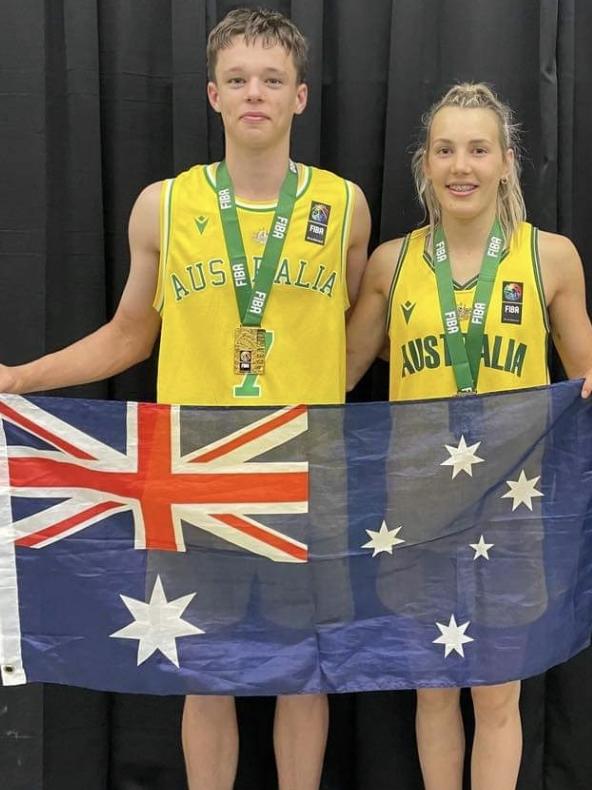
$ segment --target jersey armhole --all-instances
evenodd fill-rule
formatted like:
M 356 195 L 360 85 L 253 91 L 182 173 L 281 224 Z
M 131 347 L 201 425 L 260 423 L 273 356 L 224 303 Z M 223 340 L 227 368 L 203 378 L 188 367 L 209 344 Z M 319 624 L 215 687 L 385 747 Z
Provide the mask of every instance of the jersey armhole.
M 411 234 L 405 235 L 405 237 L 399 253 L 393 274 L 388 296 L 387 305 L 386 325 L 385 326 L 387 336 L 391 336 L 389 332 L 394 294 L 404 259 L 406 256 L 410 241 Z
M 541 269 L 539 249 L 539 232 L 537 228 L 532 227 L 531 236 L 531 255 L 535 281 L 538 294 L 544 325 L 548 336 L 551 330 L 548 308 L 546 302 Z
M 344 218 L 342 226 L 341 251 L 341 280 L 343 292 L 344 311 L 350 308 L 350 304 L 347 281 L 347 262 L 353 212 L 354 198 L 354 191 L 353 184 L 349 181 L 344 179 L 345 191 L 345 199 Z
M 173 187 L 175 179 L 167 179 L 163 183 L 160 200 L 160 250 L 158 279 L 156 292 L 153 303 L 153 307 L 160 313 L 162 313 L 164 302 L 165 277 L 168 260 L 168 254 L 170 241 L 172 208 L 172 197 Z

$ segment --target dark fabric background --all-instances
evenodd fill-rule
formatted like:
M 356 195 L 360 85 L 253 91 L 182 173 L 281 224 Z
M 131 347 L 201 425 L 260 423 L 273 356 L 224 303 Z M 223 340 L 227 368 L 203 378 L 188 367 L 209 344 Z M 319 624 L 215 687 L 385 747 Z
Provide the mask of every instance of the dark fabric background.
M 0 0 L 0 360 L 15 364 L 63 346 L 99 326 L 113 313 L 127 274 L 126 220 L 140 188 L 197 162 L 218 158 L 222 150 L 222 128 L 205 103 L 205 44 L 207 31 L 234 3 L 211 0 Z M 590 305 L 592 293 L 592 226 L 587 193 L 592 163 L 592 55 L 592 4 L 585 0 L 288 0 L 267 4 L 292 16 L 312 44 L 309 109 L 295 124 L 293 156 L 336 171 L 360 184 L 368 196 L 374 220 L 373 243 L 405 232 L 421 219 L 412 191 L 409 162 L 421 112 L 454 80 L 489 80 L 515 109 L 522 126 L 525 153 L 524 186 L 531 219 L 542 228 L 566 233 L 575 241 L 584 259 Z M 185 786 L 179 742 L 180 700 L 109 695 L 57 687 L 0 688 L 0 770 L 2 790 L 183 790 Z M 589 650 L 566 665 L 525 683 L 522 700 L 525 740 L 520 790 L 589 790 L 592 785 L 592 654 Z M 421 787 L 413 735 L 414 695 L 398 692 L 332 698 L 332 722 L 323 783 L 324 790 L 414 790 Z M 244 700 L 239 703 L 242 740 L 237 790 L 265 790 L 276 786 L 271 750 L 272 700 Z M 70 395 L 152 399 L 154 365 L 151 361 L 109 382 L 69 390 Z M 358 397 L 384 396 L 385 370 L 379 363 L 358 391 Z M 471 725 L 470 705 L 465 704 L 468 729 Z

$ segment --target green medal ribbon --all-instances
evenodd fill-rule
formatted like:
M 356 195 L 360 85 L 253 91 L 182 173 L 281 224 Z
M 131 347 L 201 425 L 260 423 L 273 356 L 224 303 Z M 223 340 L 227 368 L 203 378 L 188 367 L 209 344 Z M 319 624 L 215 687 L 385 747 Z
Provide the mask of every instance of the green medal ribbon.
M 296 199 L 298 177 L 296 165 L 291 161 L 286 175 L 281 187 L 278 201 L 260 265 L 251 284 L 250 276 L 236 206 L 233 186 L 227 168 L 226 164 L 223 160 L 217 168 L 216 183 L 219 211 L 230 264 L 240 322 L 243 326 L 260 327 L 280 259 Z
M 444 233 L 441 226 L 436 227 L 434 233 L 434 266 L 445 338 L 459 393 L 476 392 L 481 358 L 485 323 L 498 267 L 503 251 L 503 233 L 498 219 L 496 219 L 490 232 L 474 296 L 468 332 L 465 339 L 461 332 L 453 286 L 451 267 Z

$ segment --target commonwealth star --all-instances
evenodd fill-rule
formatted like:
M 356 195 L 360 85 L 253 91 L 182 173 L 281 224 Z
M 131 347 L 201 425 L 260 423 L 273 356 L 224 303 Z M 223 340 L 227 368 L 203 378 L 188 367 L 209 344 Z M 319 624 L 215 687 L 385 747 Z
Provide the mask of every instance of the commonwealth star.
M 441 632 L 441 636 L 434 640 L 433 643 L 445 645 L 445 659 L 453 651 L 457 652 L 460 656 L 464 658 L 464 653 L 463 644 L 475 641 L 470 637 L 464 634 L 471 621 L 469 621 L 459 626 L 456 622 L 454 615 L 451 615 L 448 626 L 439 623 L 435 623 Z
M 518 506 L 522 504 L 532 511 L 532 498 L 545 496 L 540 492 L 535 487 L 540 478 L 540 475 L 531 479 L 527 479 L 523 468 L 517 481 L 505 481 L 511 490 L 502 495 L 502 498 L 512 498 L 513 502 L 512 511 L 516 510 Z
M 367 543 L 363 544 L 362 548 L 373 548 L 373 557 L 382 552 L 387 552 L 392 555 L 393 551 L 393 547 L 404 542 L 404 540 L 396 537 L 399 532 L 402 528 L 402 525 L 389 531 L 385 521 L 383 521 L 379 531 L 365 530 L 371 539 Z
M 204 631 L 182 619 L 181 615 L 194 597 L 195 593 L 190 594 L 174 600 L 167 601 L 160 576 L 157 577 L 149 603 L 144 602 L 121 595 L 121 599 L 134 617 L 134 621 L 118 631 L 109 635 L 113 637 L 138 640 L 138 650 L 137 665 L 139 666 L 158 650 L 176 666 L 179 667 L 176 639 L 183 636 L 206 633 Z
M 480 445 L 480 441 L 468 447 L 463 434 L 460 439 L 458 447 L 446 445 L 445 446 L 451 456 L 440 464 L 443 465 L 453 466 L 452 479 L 454 479 L 460 471 L 463 471 L 472 477 L 472 465 L 478 463 L 484 462 L 484 460 L 474 454 Z

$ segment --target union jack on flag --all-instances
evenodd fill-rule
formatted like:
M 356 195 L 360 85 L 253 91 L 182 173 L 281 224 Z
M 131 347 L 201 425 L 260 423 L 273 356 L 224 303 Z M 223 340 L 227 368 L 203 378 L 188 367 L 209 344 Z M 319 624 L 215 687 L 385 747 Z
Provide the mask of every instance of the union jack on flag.
M 132 512 L 136 548 L 185 551 L 182 521 L 255 553 L 279 562 L 306 562 L 307 545 L 250 517 L 254 514 L 306 513 L 308 509 L 308 466 L 306 461 L 262 462 L 253 460 L 307 431 L 307 409 L 299 405 L 271 412 L 218 440 L 181 452 L 181 406 L 130 403 L 126 404 L 126 442 L 121 451 L 30 401 L 17 396 L 6 396 L 0 404 L 0 415 L 7 425 L 14 426 L 24 443 L 7 445 L 9 481 L 13 498 L 60 500 L 56 504 L 21 518 L 13 523 L 16 545 L 41 548 L 92 525 L 110 515 L 128 511 Z M 31 447 L 32 436 L 43 444 Z

